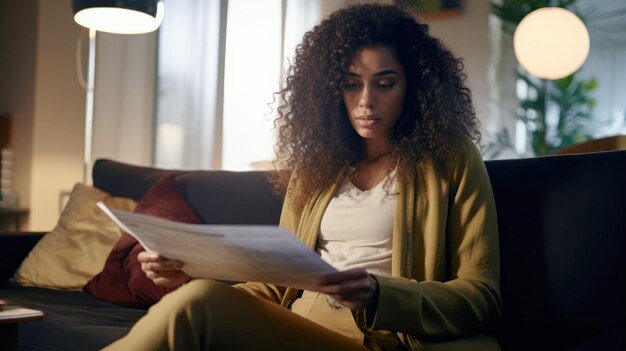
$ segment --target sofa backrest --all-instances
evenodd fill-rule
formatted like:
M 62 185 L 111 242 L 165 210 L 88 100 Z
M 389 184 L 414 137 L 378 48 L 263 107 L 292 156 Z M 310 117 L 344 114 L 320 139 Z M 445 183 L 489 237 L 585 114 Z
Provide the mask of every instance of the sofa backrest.
M 168 173 L 175 173 L 175 182 L 181 194 L 205 223 L 216 224 L 278 224 L 282 203 L 281 199 L 273 194 L 271 185 L 268 181 L 266 173 L 257 171 L 243 172 L 196 170 L 190 171 L 175 171 L 131 165 L 110 160 L 100 159 L 95 162 L 93 169 L 93 180 L 94 186 L 114 196 L 120 196 L 132 198 L 138 201 L 159 178 Z
M 501 290 L 503 305 L 503 315 L 500 322 L 501 340 L 505 349 L 537 349 L 538 340 L 550 340 L 544 349 L 563 349 L 576 339 L 583 340 L 600 331 L 626 325 L 626 213 L 624 204 L 626 200 L 626 150 L 597 153 L 551 156 L 523 159 L 490 161 L 486 162 L 497 206 L 501 252 Z

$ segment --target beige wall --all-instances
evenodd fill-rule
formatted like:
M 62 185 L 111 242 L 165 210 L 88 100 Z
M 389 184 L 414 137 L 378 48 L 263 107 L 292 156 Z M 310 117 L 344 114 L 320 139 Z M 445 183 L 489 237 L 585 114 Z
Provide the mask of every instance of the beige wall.
M 10 116 L 12 120 L 12 139 L 9 146 L 14 152 L 14 190 L 19 196 L 18 200 L 21 207 L 29 207 L 30 201 L 31 164 L 32 142 L 32 129 L 34 117 L 35 58 L 37 37 L 38 0 L 24 0 L 18 1 L 0 0 L 0 114 L 5 114 Z
M 78 25 L 74 23 L 70 1 L 62 0 L 40 0 L 38 24 L 34 110 L 30 192 L 30 230 L 51 230 L 57 221 L 59 208 L 59 197 L 62 192 L 70 190 L 74 184 L 82 179 L 82 153 L 85 93 L 78 83 L 76 71 L 75 48 L 80 29 Z

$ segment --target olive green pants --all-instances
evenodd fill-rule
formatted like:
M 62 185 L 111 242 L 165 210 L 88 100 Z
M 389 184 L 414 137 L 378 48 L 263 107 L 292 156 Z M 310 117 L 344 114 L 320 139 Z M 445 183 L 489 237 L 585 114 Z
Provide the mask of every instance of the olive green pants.
M 183 351 L 210 350 L 337 350 L 345 351 L 356 350 L 406 350 L 397 338 L 365 339 L 367 347 L 356 341 L 358 330 L 346 312 L 328 311 L 329 306 L 313 293 L 306 293 L 294 308 L 295 313 L 277 304 L 251 295 L 243 291 L 209 280 L 195 280 L 167 295 L 133 326 L 128 335 L 108 346 L 104 350 L 138 351 L 145 350 L 179 350 Z M 500 347 L 495 339 L 482 335 L 475 335 L 466 338 L 452 341 L 414 345 L 414 349 L 429 351 L 467 351 L 472 350 L 499 351 Z M 336 332 L 321 326 L 314 321 L 323 322 Z M 387 336 L 396 336 L 392 333 Z
M 364 351 L 368 348 L 346 337 L 321 326 L 275 303 L 267 301 L 226 285 L 207 280 L 194 280 L 176 291 L 166 296 L 149 310 L 148 314 L 137 322 L 128 335 L 105 348 L 105 350 L 182 350 L 186 351 L 199 350 L 340 350 L 344 351 L 357 350 Z

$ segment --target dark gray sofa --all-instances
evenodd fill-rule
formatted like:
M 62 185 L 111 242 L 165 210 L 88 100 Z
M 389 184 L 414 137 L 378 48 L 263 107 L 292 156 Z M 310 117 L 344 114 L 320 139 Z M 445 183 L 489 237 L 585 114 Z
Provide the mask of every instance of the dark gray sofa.
M 496 199 L 501 243 L 501 288 L 504 314 L 487 332 L 495 334 L 504 350 L 626 350 L 626 212 L 623 204 L 626 197 L 626 151 L 608 152 L 486 162 Z M 19 287 L 9 284 L 8 279 L 31 248 L 41 236 L 37 234 L 0 234 L 0 297 L 27 306 L 43 310 L 48 314 L 44 320 L 19 325 L 19 350 L 87 350 L 98 349 L 122 335 L 145 311 L 121 307 L 96 300 L 83 293 Z M 281 203 L 271 192 L 271 187 L 262 172 L 175 171 L 177 187 L 202 220 L 208 223 L 237 224 L 273 224 L 278 222 Z M 108 160 L 98 160 L 93 169 L 94 185 L 115 196 L 126 196 L 138 200 L 156 180 L 167 171 L 124 164 Z

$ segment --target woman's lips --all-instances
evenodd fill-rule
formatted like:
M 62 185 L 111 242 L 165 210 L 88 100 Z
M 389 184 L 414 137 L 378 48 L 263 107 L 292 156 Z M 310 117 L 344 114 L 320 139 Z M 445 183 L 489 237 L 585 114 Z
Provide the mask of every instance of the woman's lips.
M 372 127 L 381 121 L 381 119 L 371 115 L 367 115 L 369 116 L 360 116 L 356 118 L 356 120 L 357 124 L 361 126 L 361 127 L 370 128 Z

